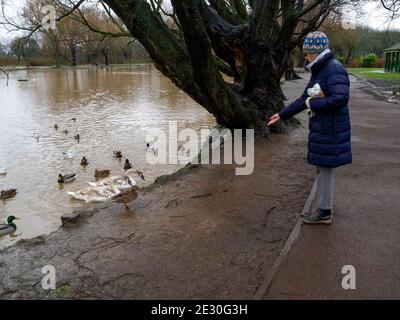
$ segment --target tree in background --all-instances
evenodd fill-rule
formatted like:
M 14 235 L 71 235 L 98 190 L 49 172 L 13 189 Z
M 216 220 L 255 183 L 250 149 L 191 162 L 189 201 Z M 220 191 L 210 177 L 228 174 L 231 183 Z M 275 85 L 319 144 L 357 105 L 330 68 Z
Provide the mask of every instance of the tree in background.
M 21 66 L 22 62 L 27 66 L 29 66 L 32 59 L 40 57 L 40 48 L 38 43 L 36 39 L 32 38 L 31 38 L 27 41 L 23 41 L 21 37 L 17 37 L 12 41 L 10 45 L 10 49 L 12 53 L 17 59 L 17 64 Z
M 350 61 L 353 57 L 358 46 L 360 39 L 360 34 L 358 29 L 343 29 L 341 21 L 330 20 L 324 24 L 322 28 L 327 34 L 330 40 L 330 46 L 335 52 L 337 56 L 343 57 L 345 61 Z
M 81 21 L 81 25 L 85 25 L 88 27 L 86 35 L 86 48 L 89 62 L 99 64 L 99 54 L 102 58 L 105 65 L 110 65 L 110 59 L 111 49 L 115 44 L 117 37 L 109 36 L 115 32 L 118 32 L 118 29 L 113 22 L 109 19 L 107 15 L 100 11 L 94 8 L 93 9 L 82 11 L 84 10 L 79 10 L 79 16 L 74 16 L 75 19 Z
M 62 21 L 64 22 L 60 22 L 56 29 L 48 28 L 38 28 L 37 31 L 40 39 L 43 45 L 51 55 L 58 69 L 61 65 L 61 60 L 63 56 L 63 51 L 64 51 L 62 39 L 64 35 L 65 29 L 62 28 L 66 21 Z M 21 16 L 22 22 L 26 29 L 34 28 L 42 23 L 43 16 L 42 8 L 47 5 L 56 5 L 50 0 L 39 0 L 41 1 L 33 0 L 27 0 L 25 5 L 23 8 Z M 23 42 L 19 45 L 25 46 L 25 39 L 21 37 L 20 41 Z
M 8 85 L 9 79 L 9 74 L 7 70 L 6 65 L 7 60 L 10 55 L 10 53 L 8 48 L 9 47 L 0 42 L 0 76 L 5 76 L 7 85 Z
M 107 12 L 96 4 L 88 0 L 89 5 L 82 8 L 77 8 L 66 15 L 64 5 L 59 1 L 53 0 L 28 0 L 18 16 L 17 22 L 5 17 L 5 24 L 16 30 L 23 31 L 27 36 L 18 37 L 17 41 L 21 42 L 20 47 L 26 46 L 30 38 L 34 35 L 40 47 L 40 57 L 28 60 L 30 64 L 53 64 L 57 67 L 69 62 L 72 66 L 82 63 L 110 64 L 113 60 L 123 63 L 132 62 L 133 50 L 138 50 L 138 55 L 143 57 L 143 47 L 129 45 L 133 40 L 129 33 L 122 29 L 116 20 L 112 20 Z M 42 8 L 47 5 L 51 5 L 56 8 L 57 16 L 63 18 L 58 20 L 56 29 L 48 29 L 40 27 L 43 17 Z
M 391 19 L 396 19 L 400 17 L 400 0 L 380 0 L 385 9 L 387 9 L 391 14 Z
M 329 35 L 331 48 L 333 48 L 338 57 L 343 57 L 345 63 L 350 65 L 354 59 L 359 60 L 361 65 L 363 57 L 369 54 L 374 54 L 378 57 L 382 58 L 382 50 L 392 46 L 400 42 L 400 32 L 395 30 L 376 30 L 363 26 L 359 26 L 355 29 L 343 29 L 340 24 L 332 24 L 328 27 L 324 26 L 321 28 Z
M 78 52 L 79 48 L 83 48 L 87 41 L 87 28 L 80 23 L 70 18 L 66 18 L 61 21 L 58 25 L 58 29 L 60 32 L 60 40 L 65 51 L 64 56 L 66 60 L 70 61 L 72 66 L 77 66 L 78 62 Z

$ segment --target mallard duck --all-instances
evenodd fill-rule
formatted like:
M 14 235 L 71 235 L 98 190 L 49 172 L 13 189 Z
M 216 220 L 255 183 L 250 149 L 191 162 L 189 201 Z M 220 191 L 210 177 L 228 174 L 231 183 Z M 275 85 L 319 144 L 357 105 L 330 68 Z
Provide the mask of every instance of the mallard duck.
M 81 166 L 87 166 L 89 164 L 86 158 L 87 157 L 83 157 L 80 163 Z
M 15 197 L 17 193 L 17 189 L 11 189 L 9 190 L 4 190 L 0 192 L 0 199 L 2 200 L 6 200 L 12 198 L 14 198 Z
M 130 210 L 130 208 L 127 204 L 135 200 L 138 196 L 138 192 L 139 188 L 135 185 L 130 189 L 121 191 L 120 193 L 116 195 L 112 198 L 112 202 L 121 203 L 123 203 L 126 210 Z
M 71 120 L 71 121 L 76 122 L 77 118 L 76 120 L 76 117 L 73 117 Z
M 63 133 L 66 135 L 70 134 L 69 133 L 69 131 L 67 130 L 63 130 Z
M 58 124 L 55 124 L 54 127 L 55 130 L 58 130 L 59 127 Z
M 59 174 L 58 179 L 58 183 L 61 184 L 70 183 L 74 181 L 76 177 L 76 174 L 69 174 L 65 175 Z
M 105 178 L 109 177 L 110 173 L 110 170 L 99 170 L 95 169 L 95 178 Z
M 117 158 L 122 158 L 122 152 L 120 151 L 113 151 L 114 157 Z
M 14 216 L 9 216 L 7 219 L 7 224 L 0 224 L 0 235 L 5 235 L 11 233 L 13 233 L 17 228 L 14 222 L 14 220 L 18 220 L 19 219 Z
M 74 139 L 79 141 L 80 139 L 80 135 L 78 134 L 74 136 Z
M 129 160 L 130 159 L 126 159 L 125 162 L 124 166 L 124 170 L 127 170 L 132 169 L 132 165 Z
M 139 188 L 137 187 L 136 182 L 133 176 L 136 173 L 132 170 L 128 170 L 125 175 L 116 176 L 100 180 L 96 183 L 88 182 L 89 187 L 79 190 L 76 192 L 67 192 L 72 198 L 90 203 L 103 202 L 108 202 L 110 201 L 120 203 L 124 203 L 126 209 L 130 209 L 127 204 L 137 198 Z

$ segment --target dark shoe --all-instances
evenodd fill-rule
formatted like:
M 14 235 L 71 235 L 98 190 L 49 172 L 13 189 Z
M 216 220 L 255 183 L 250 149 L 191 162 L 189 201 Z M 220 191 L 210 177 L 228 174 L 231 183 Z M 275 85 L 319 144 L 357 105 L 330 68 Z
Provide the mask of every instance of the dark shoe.
M 305 212 L 300 214 L 301 219 L 302 218 L 308 216 L 310 216 L 315 212 L 311 211 L 307 211 Z M 319 210 L 327 212 L 327 214 L 329 214 L 329 210 L 317 209 Z M 331 217 L 333 217 L 333 210 L 330 210 Z M 316 211 L 318 210 L 313 210 Z
M 328 225 L 332 224 L 332 214 L 331 210 L 326 210 L 318 209 L 313 212 L 304 214 L 302 217 L 303 222 L 307 224 L 324 224 Z

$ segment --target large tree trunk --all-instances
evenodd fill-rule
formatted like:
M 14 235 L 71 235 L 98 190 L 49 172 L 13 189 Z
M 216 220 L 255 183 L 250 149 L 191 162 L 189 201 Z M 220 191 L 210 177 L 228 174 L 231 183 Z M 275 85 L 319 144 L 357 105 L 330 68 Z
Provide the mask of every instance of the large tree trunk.
M 57 52 L 55 55 L 55 59 L 56 67 L 57 69 L 61 67 L 60 59 L 61 57 L 59 53 Z
M 288 81 L 302 79 L 296 72 L 294 68 L 294 65 L 293 58 L 291 57 L 288 62 L 288 64 L 285 73 L 285 80 Z
M 101 52 L 104 58 L 105 64 L 107 67 L 110 64 L 109 59 L 109 54 L 107 49 L 102 49 Z
M 30 69 L 29 68 L 31 67 L 30 62 L 31 64 L 31 60 L 29 55 L 24 53 L 23 57 L 26 68 Z
M 227 1 L 210 1 L 211 7 L 203 0 L 171 0 L 183 34 L 183 39 L 176 33 L 172 32 L 159 15 L 152 11 L 150 5 L 144 0 L 104 0 L 125 24 L 131 33 L 146 49 L 159 70 L 196 101 L 216 117 L 218 123 L 228 128 L 253 128 L 262 134 L 266 132 L 266 118 L 284 108 L 284 97 L 280 84 L 291 50 L 297 45 L 291 40 L 298 21 L 299 13 L 307 12 L 323 1 L 313 0 L 311 7 L 303 8 L 305 1 L 299 1 L 296 8 L 296 0 L 286 0 L 250 1 L 253 13 L 249 16 L 243 1 L 230 1 L 230 5 L 235 6 L 236 15 L 232 16 L 232 11 L 226 10 Z M 221 73 L 230 68 L 234 84 L 225 82 Z M 278 21 L 282 22 L 279 26 Z
M 72 65 L 73 67 L 77 66 L 77 50 L 75 45 L 72 45 L 71 48 L 71 57 Z
M 60 68 L 61 66 L 60 60 L 61 58 L 60 50 L 58 42 L 55 43 L 54 52 L 54 57 L 56 65 L 56 68 Z

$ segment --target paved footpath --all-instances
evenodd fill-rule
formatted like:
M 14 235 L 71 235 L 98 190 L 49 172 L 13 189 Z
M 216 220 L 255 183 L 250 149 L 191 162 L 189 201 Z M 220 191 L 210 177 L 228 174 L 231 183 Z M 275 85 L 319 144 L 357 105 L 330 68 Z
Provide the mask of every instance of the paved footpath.
M 350 107 L 351 111 L 353 142 L 353 164 L 338 169 L 336 173 L 335 192 L 334 225 L 330 226 L 303 226 L 299 240 L 293 247 L 286 260 L 282 265 L 273 281 L 264 299 L 400 299 L 400 104 L 389 104 L 368 93 L 365 84 L 352 77 L 352 83 Z M 342 268 L 346 265 L 353 265 L 356 271 L 356 290 L 343 290 L 342 285 Z

